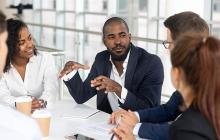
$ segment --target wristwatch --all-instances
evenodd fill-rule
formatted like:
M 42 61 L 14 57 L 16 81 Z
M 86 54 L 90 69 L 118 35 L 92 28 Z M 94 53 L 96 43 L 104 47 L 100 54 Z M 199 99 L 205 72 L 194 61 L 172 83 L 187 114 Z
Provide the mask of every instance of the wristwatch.
M 42 103 L 43 101 L 43 106 L 42 104 L 41 108 L 46 108 L 47 104 L 47 101 L 43 100 L 44 99 L 39 99 Z
M 42 108 L 46 108 L 47 104 L 47 101 L 44 101 L 44 103 L 42 107 Z

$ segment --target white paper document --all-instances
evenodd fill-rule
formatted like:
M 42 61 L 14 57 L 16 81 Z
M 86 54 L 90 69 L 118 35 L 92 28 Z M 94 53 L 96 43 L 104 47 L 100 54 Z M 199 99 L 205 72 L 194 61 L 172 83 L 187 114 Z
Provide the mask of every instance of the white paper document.
M 86 105 L 82 104 L 78 104 L 74 106 L 74 108 L 70 110 L 70 111 L 63 114 L 62 115 L 61 117 L 67 119 L 73 119 L 77 118 L 82 119 L 86 119 L 90 117 L 99 112 L 100 112 L 99 110 L 89 107 Z
M 110 140 L 112 134 L 110 132 L 111 129 L 115 127 L 114 125 L 109 124 L 106 122 L 100 122 L 102 123 L 97 123 L 89 124 L 81 126 L 76 129 L 78 131 L 75 131 L 79 134 L 83 135 L 87 137 L 94 138 L 95 140 L 99 140 L 108 139 Z
M 97 123 L 89 124 L 81 126 L 76 129 L 77 131 L 75 132 L 81 135 L 83 135 L 87 137 L 92 138 L 96 140 L 110 140 L 110 139 L 112 135 L 112 133 L 110 133 L 111 129 L 113 129 L 116 125 L 109 124 L 106 122 L 100 122 L 102 123 Z M 136 140 L 145 140 L 138 137 L 136 137 Z M 114 140 L 116 140 L 116 137 L 114 137 Z

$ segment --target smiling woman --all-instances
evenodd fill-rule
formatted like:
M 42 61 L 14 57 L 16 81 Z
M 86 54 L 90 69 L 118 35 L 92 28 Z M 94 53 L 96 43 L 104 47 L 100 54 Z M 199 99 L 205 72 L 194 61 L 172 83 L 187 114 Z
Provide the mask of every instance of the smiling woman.
M 36 109 L 43 108 L 47 100 L 49 104 L 55 99 L 58 89 L 57 69 L 56 71 L 54 60 L 51 55 L 41 53 L 36 50 L 34 42 L 26 24 L 20 20 L 9 19 L 7 21 L 8 37 L 7 41 L 8 49 L 8 54 L 5 68 L 4 69 L 4 74 L 2 79 L 0 83 L 0 102 L 14 106 L 16 98 L 20 96 L 27 95 L 32 96 L 32 112 Z
M 27 63 L 31 57 L 30 55 L 28 58 L 28 52 L 33 52 L 36 56 L 37 54 L 37 50 L 36 52 L 35 46 L 31 37 L 31 35 L 28 30 L 27 25 L 23 22 L 18 20 L 10 19 L 6 21 L 8 22 L 7 23 L 9 36 L 7 41 L 9 53 L 7 59 L 5 69 L 4 67 L 4 72 L 6 72 L 11 68 L 11 64 L 12 62 L 14 66 L 15 65 L 21 62 Z

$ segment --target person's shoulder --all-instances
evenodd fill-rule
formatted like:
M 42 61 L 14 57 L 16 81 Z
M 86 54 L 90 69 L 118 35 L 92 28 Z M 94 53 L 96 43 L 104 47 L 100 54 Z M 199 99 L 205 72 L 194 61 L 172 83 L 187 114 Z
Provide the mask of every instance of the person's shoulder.
M 212 126 L 202 113 L 196 109 L 192 107 L 191 107 L 185 111 L 171 126 L 172 129 L 178 131 L 187 132 L 196 134 L 200 134 L 204 136 L 211 137 L 215 137 L 215 135 L 214 130 Z
M 173 126 L 177 128 L 178 129 L 195 129 L 191 126 L 197 125 L 198 127 L 198 120 L 202 121 L 201 120 L 201 116 L 199 112 L 194 110 L 195 109 L 190 108 L 188 109 L 184 112 L 182 114 L 173 124 Z M 188 123 L 185 123 L 186 122 Z
M 102 60 L 108 58 L 109 58 L 110 55 L 108 50 L 103 50 L 105 51 L 102 51 L 98 53 L 97 54 L 95 58 L 95 60 Z
M 104 56 L 109 55 L 109 51 L 108 50 L 104 50 L 98 53 L 97 54 L 96 56 Z
M 52 61 L 53 63 L 54 59 L 54 58 L 50 53 L 46 52 L 37 52 L 37 54 L 35 55 L 33 60 L 39 61 L 41 63 L 47 63 Z
M 37 52 L 36 57 L 44 59 L 52 58 L 53 57 L 50 53 L 46 52 Z

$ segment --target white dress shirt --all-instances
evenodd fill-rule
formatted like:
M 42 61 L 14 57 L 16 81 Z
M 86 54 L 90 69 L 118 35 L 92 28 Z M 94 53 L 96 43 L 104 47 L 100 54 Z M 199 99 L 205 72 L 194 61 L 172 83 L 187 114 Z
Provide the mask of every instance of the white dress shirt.
M 127 68 L 129 58 L 130 54 L 130 50 L 124 62 L 123 63 L 123 72 L 120 76 L 110 56 L 110 60 L 112 64 L 112 68 L 110 76 L 110 80 L 111 79 L 115 81 L 121 85 L 122 87 L 121 97 L 118 97 L 116 93 L 112 92 L 109 92 L 108 95 L 108 100 L 110 104 L 111 108 L 113 112 L 119 109 L 119 105 L 118 100 L 123 104 L 124 103 L 127 96 L 127 89 L 124 87 L 125 83 L 125 76 Z
M 136 136 L 138 136 L 138 133 L 140 128 L 142 124 L 143 123 L 140 123 L 140 117 L 138 113 L 139 112 L 134 112 L 138 119 L 138 121 L 139 123 L 136 124 L 133 130 L 133 134 Z
M 18 112 L 13 109 L 12 108 L 1 105 L 0 106 L 0 128 L 0 138 L 3 140 L 42 140 L 42 136 L 39 128 L 35 120 L 31 119 L 31 118 L 24 115 L 19 112 Z
M 112 64 L 112 68 L 110 76 L 110 80 L 111 79 L 119 83 L 122 87 L 121 98 L 119 97 L 114 93 L 109 92 L 108 95 L 108 100 L 113 111 L 117 111 L 115 110 L 119 109 L 119 105 L 118 100 L 123 104 L 124 103 L 127 96 L 127 90 L 124 86 L 125 82 L 125 76 L 127 68 L 128 62 L 130 55 L 130 50 L 124 62 L 123 63 L 123 72 L 121 76 L 119 76 L 119 74 L 115 66 L 111 60 L 111 56 L 110 59 L 110 60 Z M 65 81 L 67 81 L 71 79 L 76 73 L 78 71 L 74 70 L 73 71 L 66 75 L 64 75 L 62 79 Z
M 0 102 L 12 106 L 14 106 L 16 97 L 18 97 L 24 95 L 29 95 L 48 101 L 50 107 L 52 101 L 53 102 L 59 91 L 58 84 L 57 70 L 55 66 L 54 60 L 52 56 L 48 54 L 41 53 L 37 53 L 37 54 L 30 58 L 30 59 L 26 67 L 26 70 L 24 79 L 23 81 L 21 77 L 17 70 L 14 68 L 12 64 L 11 63 L 11 67 L 8 72 L 5 72 L 0 82 Z

